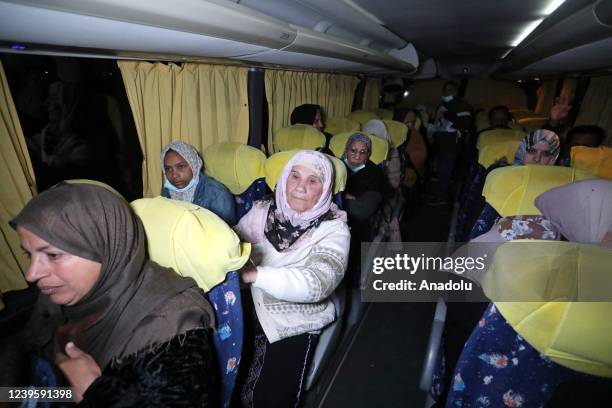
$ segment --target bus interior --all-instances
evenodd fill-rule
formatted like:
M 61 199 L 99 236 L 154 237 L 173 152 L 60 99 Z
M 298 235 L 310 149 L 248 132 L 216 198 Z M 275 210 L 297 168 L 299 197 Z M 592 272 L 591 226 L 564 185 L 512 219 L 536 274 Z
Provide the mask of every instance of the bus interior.
M 3 238 L 0 265 L 0 334 L 17 332 L 26 324 L 39 290 L 22 278 L 25 264 L 15 232 L 8 225 L 30 198 L 65 179 L 90 179 L 106 183 L 130 201 L 158 195 L 163 179 L 158 159 L 161 146 L 174 139 L 192 143 L 203 156 L 207 173 L 233 166 L 250 171 L 254 166 L 217 159 L 213 146 L 229 142 L 254 147 L 268 158 L 285 150 L 321 147 L 303 135 L 291 139 L 291 110 L 302 104 L 319 104 L 332 140 L 329 154 L 341 157 L 345 146 L 334 147 L 333 136 L 360 130 L 369 119 L 381 119 L 401 146 L 411 134 L 404 118 L 410 109 L 419 115 L 418 131 L 429 151 L 424 172 L 414 172 L 415 181 L 403 190 L 401 202 L 388 213 L 397 219 L 401 242 L 438 242 L 450 247 L 467 240 L 475 220 L 462 215 L 463 197 L 476 176 L 469 170 L 480 162 L 477 149 L 478 135 L 494 127 L 492 108 L 502 106 L 509 115 L 505 127 L 520 134 L 506 155 L 510 163 L 521 139 L 551 122 L 551 111 L 561 103 L 567 107 L 560 144 L 571 127 L 589 125 L 603 129 L 604 165 L 588 157 L 580 169 L 612 179 L 612 0 L 174 0 L 0 0 L 0 120 L 3 186 L 0 201 Z M 336 321 L 323 330 L 305 380 L 304 407 L 420 407 L 445 406 L 432 395 L 433 378 L 444 340 L 460 353 L 469 332 L 453 337 L 452 313 L 469 315 L 483 311 L 466 303 L 452 312 L 444 302 L 363 302 L 361 292 L 370 273 L 367 252 L 349 268 L 357 284 L 341 284 L 335 297 Z M 437 119 L 440 98 L 449 83 L 456 87 L 456 95 L 469 105 L 470 124 L 464 138 L 465 150 L 453 159 L 446 187 L 442 187 L 442 166 L 434 160 L 434 139 L 427 135 Z M 545 407 L 612 406 L 609 381 L 598 389 L 582 384 L 558 389 Z M 367 239 L 377 245 L 394 239 L 388 230 L 379 230 Z M 492 403 L 484 406 L 523 406 Z M 53 140 L 57 129 L 64 134 Z

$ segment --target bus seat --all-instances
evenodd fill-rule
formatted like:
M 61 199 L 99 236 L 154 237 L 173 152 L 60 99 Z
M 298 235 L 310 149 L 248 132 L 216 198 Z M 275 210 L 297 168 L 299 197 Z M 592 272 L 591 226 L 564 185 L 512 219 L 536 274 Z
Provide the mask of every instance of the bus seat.
M 517 120 L 517 123 L 522 126 L 527 132 L 531 132 L 535 130 L 539 129 L 548 121 L 548 117 L 537 116 L 535 117 L 528 117 Z
M 508 164 L 512 163 L 516 151 L 521 144 L 521 140 L 507 140 L 509 141 L 495 142 L 490 144 L 486 144 L 483 148 L 480 149 L 478 157 L 478 162 L 482 168 L 486 169 L 497 161 L 505 159 Z
M 407 126 L 403 123 L 398 121 L 390 120 L 382 120 L 387 129 L 394 147 L 398 148 L 401 145 L 407 140 L 407 136 L 408 130 Z
M 376 112 L 375 112 L 378 117 L 383 120 L 392 120 L 394 115 L 394 114 L 393 110 L 385 109 L 381 109 L 383 108 L 376 110 Z
M 612 148 L 605 146 L 594 147 L 576 146 L 571 149 L 571 165 L 578 169 L 586 171 L 601 178 L 612 179 Z
M 488 144 L 510 140 L 516 140 L 521 141 L 526 136 L 525 132 L 519 130 L 513 129 L 490 129 L 492 130 L 485 131 L 480 134 L 476 146 L 479 151 L 483 147 Z
M 208 146 L 204 151 L 203 155 L 205 166 L 205 172 L 226 186 L 234 196 L 236 204 L 236 219 L 238 220 L 249 211 L 255 201 L 263 198 L 266 194 L 265 175 L 264 165 L 266 158 L 264 153 L 254 147 L 235 142 L 222 142 Z
M 318 148 L 324 147 L 326 143 L 326 139 L 324 135 L 311 125 L 299 124 L 295 124 L 295 125 L 277 130 L 273 132 L 273 137 L 274 153 L 294 149 L 304 149 L 315 150 Z
M 233 389 L 237 376 L 243 341 L 244 329 L 239 277 L 236 271 L 246 263 L 250 254 L 250 244 L 241 242 L 232 229 L 215 214 L 194 204 L 160 197 L 135 200 L 131 205 L 135 212 L 142 220 L 147 238 L 147 249 L 151 260 L 163 266 L 173 268 L 179 275 L 192 277 L 200 287 L 206 292 L 215 312 L 216 328 L 213 338 L 222 388 L 223 407 L 229 406 Z
M 346 116 L 348 117 L 347 118 L 358 122 L 362 126 L 369 121 L 375 119 L 379 119 L 379 118 L 376 113 L 372 112 L 364 111 L 355 111 Z
M 354 120 L 348 118 L 340 117 L 331 117 L 326 119 L 325 124 L 326 126 L 324 130 L 331 134 L 335 135 L 339 133 L 359 131 L 361 127 L 360 123 Z
M 486 129 L 490 127 L 490 124 L 488 114 L 484 110 L 480 110 L 476 113 L 475 118 L 475 123 L 477 132 L 479 132 Z
M 389 150 L 387 141 L 372 135 L 368 135 L 372 143 L 372 153 L 370 159 L 372 162 L 378 165 L 385 161 Z M 329 146 L 336 157 L 341 158 L 344 152 L 346 143 L 349 138 L 354 132 L 345 132 L 333 136 Z

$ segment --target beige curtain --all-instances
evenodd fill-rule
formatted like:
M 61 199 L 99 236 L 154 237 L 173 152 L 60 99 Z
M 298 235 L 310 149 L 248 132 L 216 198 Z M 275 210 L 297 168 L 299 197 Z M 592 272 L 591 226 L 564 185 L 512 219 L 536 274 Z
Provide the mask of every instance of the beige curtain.
M 120 68 L 143 152 L 143 191 L 145 198 L 159 195 L 162 184 L 162 174 L 159 157 L 162 147 L 173 140 L 180 140 L 193 145 L 201 152 L 209 145 L 224 141 L 232 141 L 244 143 L 248 142 L 249 122 L 247 82 L 248 68 L 186 63 L 182 65 L 128 61 L 118 61 Z
M 269 125 L 268 150 L 274 152 L 272 133 L 276 130 L 290 125 L 290 116 L 294 108 L 300 105 L 308 103 L 321 105 L 326 117 L 343 117 L 350 113 L 356 87 L 359 81 L 356 76 L 325 73 L 301 72 L 294 71 L 266 70 L 265 75 L 265 88 L 268 105 Z
M 567 98 L 570 103 L 571 104 L 575 95 L 575 90 L 577 82 L 577 80 L 572 78 L 568 78 L 563 81 L 562 88 L 560 93 L 560 97 L 567 97 Z
M 580 110 L 575 125 L 596 125 L 602 127 L 607 133 L 606 145 L 612 146 L 612 76 L 604 76 L 591 78 L 589 86 L 580 107 Z
M 27 266 L 27 260 L 20 248 L 18 236 L 8 223 L 36 193 L 33 169 L 30 160 L 25 140 L 1 62 L 0 63 L 0 176 L 4 184 L 0 191 L 0 230 L 2 234 L 0 241 L 0 292 L 22 289 L 28 286 L 23 276 L 23 272 Z
M 535 112 L 543 116 L 547 116 L 554 101 L 557 83 L 557 80 L 548 80 L 543 82 L 540 86 L 537 91 L 537 102 Z
M 379 103 L 382 85 L 382 80 L 379 78 L 367 78 L 363 97 L 362 110 L 367 111 L 375 112 L 379 107 Z

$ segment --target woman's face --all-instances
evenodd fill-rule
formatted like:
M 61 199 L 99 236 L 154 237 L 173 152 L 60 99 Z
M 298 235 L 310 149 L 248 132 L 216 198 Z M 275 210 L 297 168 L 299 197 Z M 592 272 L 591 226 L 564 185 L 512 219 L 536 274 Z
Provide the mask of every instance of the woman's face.
M 404 119 L 404 123 L 409 129 L 413 129 L 415 126 L 416 119 L 416 115 L 414 112 L 408 111 L 410 112 L 407 112 L 405 117 Z
M 349 164 L 353 169 L 365 163 L 368 159 L 369 154 L 367 146 L 365 142 L 359 141 L 354 141 L 348 148 L 346 154 L 347 160 Z
M 60 305 L 73 305 L 79 302 L 92 289 L 99 278 L 101 271 L 101 263 L 96 262 L 73 255 L 55 247 L 33 233 L 21 227 L 17 227 L 17 232 L 20 238 L 21 246 L 30 258 L 30 263 L 25 275 L 26 280 L 31 283 L 36 283 L 42 294 L 47 295 L 53 303 Z
M 322 131 L 324 130 L 325 126 L 324 121 L 323 123 L 322 115 L 320 110 L 317 110 L 316 113 L 314 120 L 313 125 L 317 130 Z
M 187 186 L 193 177 L 193 172 L 187 161 L 179 154 L 173 150 L 169 150 L 164 157 L 164 172 L 168 181 L 176 187 L 180 189 Z
M 287 180 L 286 189 L 286 194 L 287 202 L 292 209 L 298 213 L 302 213 L 311 209 L 318 201 L 322 194 L 323 189 L 323 185 L 322 181 L 313 170 L 301 165 L 294 165 Z
M 553 154 L 550 150 L 550 146 L 545 140 L 541 140 L 534 145 L 530 148 L 527 148 L 523 160 L 524 164 L 536 164 L 547 165 L 554 164 L 554 158 Z

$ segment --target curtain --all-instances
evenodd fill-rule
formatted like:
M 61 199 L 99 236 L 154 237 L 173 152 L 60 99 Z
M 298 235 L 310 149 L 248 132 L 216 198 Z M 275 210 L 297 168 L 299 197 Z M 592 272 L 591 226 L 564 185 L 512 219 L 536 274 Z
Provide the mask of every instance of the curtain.
M 7 223 L 14 218 L 28 201 L 36 194 L 34 174 L 26 144 L 17 113 L 3 68 L 0 61 L 0 176 L 4 184 L 0 191 L 0 230 L 2 234 L 0 238 L 0 292 L 22 289 L 27 287 L 23 274 L 27 266 L 28 262 L 19 245 L 19 240 L 17 234 Z
M 162 184 L 162 171 L 159 158 L 162 147 L 173 140 L 180 140 L 193 145 L 200 153 L 209 145 L 223 141 L 248 142 L 249 120 L 247 82 L 248 68 L 201 64 L 186 63 L 182 65 L 128 61 L 118 61 L 144 157 L 143 164 L 143 193 L 146 198 L 159 195 Z
M 379 101 L 381 92 L 382 84 L 382 80 L 379 78 L 367 78 L 363 97 L 362 110 L 366 111 L 375 112 L 379 107 Z
M 606 145 L 612 146 L 612 76 L 604 76 L 602 77 L 595 77 L 591 78 L 587 91 L 581 104 L 579 113 L 575 125 L 596 125 L 602 127 L 607 133 Z
M 543 82 L 537 91 L 537 102 L 535 112 L 543 116 L 548 116 L 551 107 L 554 101 L 557 83 L 557 80 L 548 80 Z
M 344 117 L 351 111 L 355 90 L 359 81 L 357 76 L 323 73 L 271 70 L 265 70 L 265 88 L 268 105 L 269 123 L 268 152 L 274 152 L 272 135 L 274 131 L 290 125 L 290 116 L 294 108 L 300 105 L 309 103 L 321 105 L 325 117 Z
M 563 81 L 562 88 L 560 92 L 560 97 L 567 97 L 570 104 L 571 104 L 575 95 L 575 90 L 577 82 L 577 80 L 573 78 L 568 78 Z

